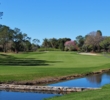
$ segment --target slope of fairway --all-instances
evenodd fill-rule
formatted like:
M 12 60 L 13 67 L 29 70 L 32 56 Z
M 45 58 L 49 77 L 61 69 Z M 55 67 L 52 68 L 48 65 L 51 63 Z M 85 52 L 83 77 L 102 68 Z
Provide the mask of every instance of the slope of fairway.
M 47 78 L 63 76 L 75 74 L 85 73 L 95 71 L 102 69 L 105 69 L 110 68 L 110 59 L 104 56 L 100 55 L 95 56 L 85 55 L 81 55 L 74 52 L 64 52 L 58 51 L 56 52 L 53 51 L 49 52 L 32 52 L 28 53 L 10 54 L 5 54 L 1 53 L 0 56 L 0 81 L 14 81 L 31 80 L 37 80 L 43 78 Z

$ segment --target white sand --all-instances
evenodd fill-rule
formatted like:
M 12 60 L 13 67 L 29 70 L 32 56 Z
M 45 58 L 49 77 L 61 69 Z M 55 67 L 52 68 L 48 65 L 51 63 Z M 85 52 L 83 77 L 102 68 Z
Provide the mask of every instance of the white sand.
M 78 54 L 87 55 L 96 55 L 98 54 L 92 53 L 80 53 Z

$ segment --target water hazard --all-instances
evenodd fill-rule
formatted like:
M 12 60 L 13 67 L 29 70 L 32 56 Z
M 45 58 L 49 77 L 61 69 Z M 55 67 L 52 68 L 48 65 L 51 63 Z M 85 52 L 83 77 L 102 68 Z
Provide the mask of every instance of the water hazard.
M 110 71 L 102 74 L 97 74 L 91 75 L 81 78 L 71 80 L 57 83 L 49 85 L 52 86 L 62 86 L 66 87 L 64 86 L 75 87 L 90 87 L 97 88 L 102 86 L 106 84 L 110 84 Z
M 4 91 L 0 91 L 0 100 L 44 100 L 44 98 L 49 98 L 55 96 L 61 96 L 58 94 L 52 94 L 44 93 L 40 93 L 26 92 L 18 92 Z
M 81 78 L 70 80 L 56 83 L 48 85 L 51 86 L 62 86 L 66 87 L 64 86 L 69 87 L 97 87 L 97 88 L 102 86 L 106 84 L 110 84 L 110 72 L 106 72 L 106 73 L 96 75 L 92 75 Z M 25 92 L 16 92 L 4 91 L 0 91 L 0 100 L 43 100 L 45 98 L 49 98 L 55 96 L 60 96 L 60 94 L 43 93 L 39 93 Z

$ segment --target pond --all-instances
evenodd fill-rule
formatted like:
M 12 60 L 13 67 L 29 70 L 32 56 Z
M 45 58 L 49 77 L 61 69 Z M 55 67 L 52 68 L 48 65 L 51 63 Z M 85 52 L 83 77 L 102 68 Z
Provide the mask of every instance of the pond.
M 51 84 L 48 86 L 62 86 L 66 87 L 64 86 L 75 87 L 88 87 L 97 88 L 102 86 L 106 84 L 110 84 L 110 71 L 105 73 L 100 74 L 96 74 L 87 76 L 82 78 L 79 78 L 67 81 L 55 83 L 56 84 Z
M 66 87 L 64 86 L 69 87 L 97 87 L 97 88 L 102 86 L 106 84 L 110 84 L 110 71 L 102 74 L 92 75 L 91 75 L 81 78 L 79 78 L 71 80 L 60 82 L 48 85 L 49 86 L 62 86 Z M 18 92 L 4 91 L 0 91 L 0 100 L 43 100 L 45 98 L 49 98 L 55 96 L 59 96 L 62 94 L 55 94 L 47 93 L 43 93 L 27 92 Z
M 5 91 L 0 91 L 0 100 L 43 100 L 45 98 L 49 98 L 55 96 L 60 96 L 60 94 L 55 94 L 41 93 L 27 92 L 19 92 Z

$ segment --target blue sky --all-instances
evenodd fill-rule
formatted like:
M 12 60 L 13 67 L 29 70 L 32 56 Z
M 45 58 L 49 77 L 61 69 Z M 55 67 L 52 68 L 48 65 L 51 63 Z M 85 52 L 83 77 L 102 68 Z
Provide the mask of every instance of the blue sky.
M 39 39 L 42 43 L 43 38 L 62 38 L 67 37 L 72 39 L 73 41 L 76 37 L 76 36 L 80 35 L 84 36 L 90 32 L 93 31 L 101 30 L 104 36 L 106 36 L 110 35 L 110 0 L 0 0 L 1 4 L 0 7 L 0 11 L 2 11 L 4 12 L 3 19 L 0 20 L 0 24 L 6 25 L 11 27 L 13 29 L 16 27 L 20 29 L 23 33 L 27 33 L 30 37 Z

